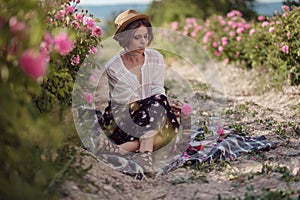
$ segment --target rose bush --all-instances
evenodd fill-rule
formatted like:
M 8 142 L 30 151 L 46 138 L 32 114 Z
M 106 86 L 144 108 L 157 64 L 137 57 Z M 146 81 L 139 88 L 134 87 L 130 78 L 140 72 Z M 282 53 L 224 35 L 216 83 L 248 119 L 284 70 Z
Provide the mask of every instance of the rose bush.
M 273 76 L 277 80 L 281 82 L 288 79 L 291 85 L 300 85 L 300 69 L 299 58 L 300 54 L 298 37 L 300 33 L 300 24 L 298 23 L 300 19 L 300 8 L 294 7 L 292 11 L 286 6 L 282 7 L 283 12 L 272 17 L 258 16 L 257 20 L 248 22 L 243 18 L 243 14 L 239 10 L 234 10 L 230 12 L 225 16 L 216 15 L 206 19 L 205 21 L 193 18 L 189 18 L 182 22 L 172 22 L 169 28 L 179 31 L 183 34 L 191 37 L 198 41 L 213 59 L 227 63 L 232 63 L 244 66 L 248 68 L 265 66 Z
M 48 111 L 52 109 L 54 105 L 62 105 L 66 107 L 71 105 L 73 85 L 78 71 L 85 58 L 94 53 L 97 52 L 97 47 L 101 40 L 102 30 L 96 23 L 100 19 L 94 19 L 91 14 L 88 14 L 88 11 L 78 11 L 79 0 L 70 0 L 63 3 L 59 10 L 53 9 L 48 12 L 47 21 L 47 29 L 49 30 L 44 37 L 45 41 L 42 46 L 45 51 L 50 51 L 49 71 L 42 84 L 42 89 L 41 94 L 35 97 L 38 108 L 42 111 Z M 52 48 L 56 51 L 51 51 Z

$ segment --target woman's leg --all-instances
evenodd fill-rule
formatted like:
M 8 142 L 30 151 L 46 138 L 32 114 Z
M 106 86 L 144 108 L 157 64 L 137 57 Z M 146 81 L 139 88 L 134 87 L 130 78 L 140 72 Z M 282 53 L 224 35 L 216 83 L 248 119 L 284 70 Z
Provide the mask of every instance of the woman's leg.
M 163 137 L 158 134 L 156 134 L 152 137 L 146 138 L 140 138 L 140 142 L 139 151 L 142 152 L 148 151 L 152 152 L 159 149 L 163 146 L 166 141 Z
M 139 138 L 139 144 L 140 142 L 139 151 L 142 152 L 153 152 L 154 140 L 155 135 L 157 135 L 157 131 L 152 130 L 147 132 L 144 135 Z
M 120 145 L 118 145 L 120 148 L 121 149 L 124 151 L 129 152 L 134 152 L 139 149 L 140 143 L 139 145 L 139 140 L 133 140 L 135 141 L 126 142 Z
M 154 151 L 159 149 L 164 145 L 165 141 L 160 135 L 156 135 L 154 138 L 154 142 L 153 147 Z

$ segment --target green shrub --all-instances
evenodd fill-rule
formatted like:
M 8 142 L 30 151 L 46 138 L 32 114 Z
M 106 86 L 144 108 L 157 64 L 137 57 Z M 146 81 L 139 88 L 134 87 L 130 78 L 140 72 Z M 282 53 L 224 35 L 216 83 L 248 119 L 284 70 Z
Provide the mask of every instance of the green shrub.
M 265 67 L 273 77 L 275 81 L 282 82 L 288 80 L 291 85 L 300 85 L 300 52 L 299 48 L 300 44 L 299 38 L 300 30 L 300 8 L 295 7 L 292 11 L 286 6 L 282 6 L 283 13 L 267 18 L 263 16 L 258 17 L 259 21 L 247 21 L 243 18 L 243 14 L 239 10 L 234 10 L 228 13 L 226 17 L 219 15 L 215 15 L 208 18 L 205 21 L 193 18 L 188 18 L 184 21 L 171 23 L 170 27 L 181 32 L 185 35 L 192 37 L 199 42 L 202 46 L 214 60 L 237 64 L 247 68 L 258 67 Z

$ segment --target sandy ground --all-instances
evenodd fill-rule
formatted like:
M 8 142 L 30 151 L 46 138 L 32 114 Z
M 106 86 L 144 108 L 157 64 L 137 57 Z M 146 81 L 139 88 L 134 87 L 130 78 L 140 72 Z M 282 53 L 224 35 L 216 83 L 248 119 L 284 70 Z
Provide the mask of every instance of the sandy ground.
M 299 144 L 300 140 L 299 126 L 300 122 L 300 87 L 285 86 L 279 89 L 269 89 L 267 79 L 262 79 L 261 73 L 253 70 L 247 71 L 236 67 L 219 64 L 218 68 L 221 75 L 226 96 L 226 115 L 225 124 L 234 124 L 242 129 L 250 135 L 266 135 L 268 139 L 278 142 L 278 147 L 267 152 L 261 152 L 245 155 L 233 161 L 216 164 L 199 170 L 180 168 L 165 175 L 151 179 L 139 181 L 130 176 L 125 175 L 106 166 L 87 151 L 77 148 L 77 163 L 72 168 L 88 168 L 86 174 L 80 179 L 67 176 L 62 189 L 65 200 L 78 199 L 203 199 L 217 199 L 244 198 L 251 195 L 258 200 L 258 196 L 270 199 L 285 195 L 296 198 L 300 193 L 300 148 Z M 199 82 L 199 77 L 187 66 L 171 66 L 184 77 L 190 81 Z

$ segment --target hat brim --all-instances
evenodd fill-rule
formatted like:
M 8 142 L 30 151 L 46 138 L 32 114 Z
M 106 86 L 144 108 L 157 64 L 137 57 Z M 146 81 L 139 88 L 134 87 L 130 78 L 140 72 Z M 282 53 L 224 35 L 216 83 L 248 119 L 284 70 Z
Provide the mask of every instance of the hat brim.
M 118 28 L 115 33 L 115 37 L 118 33 L 122 32 L 125 28 L 127 26 L 131 23 L 137 20 L 141 19 L 145 19 L 149 21 L 150 21 L 150 17 L 148 15 L 140 14 L 135 16 L 134 16 L 131 18 L 130 18 L 126 21 L 119 27 Z

